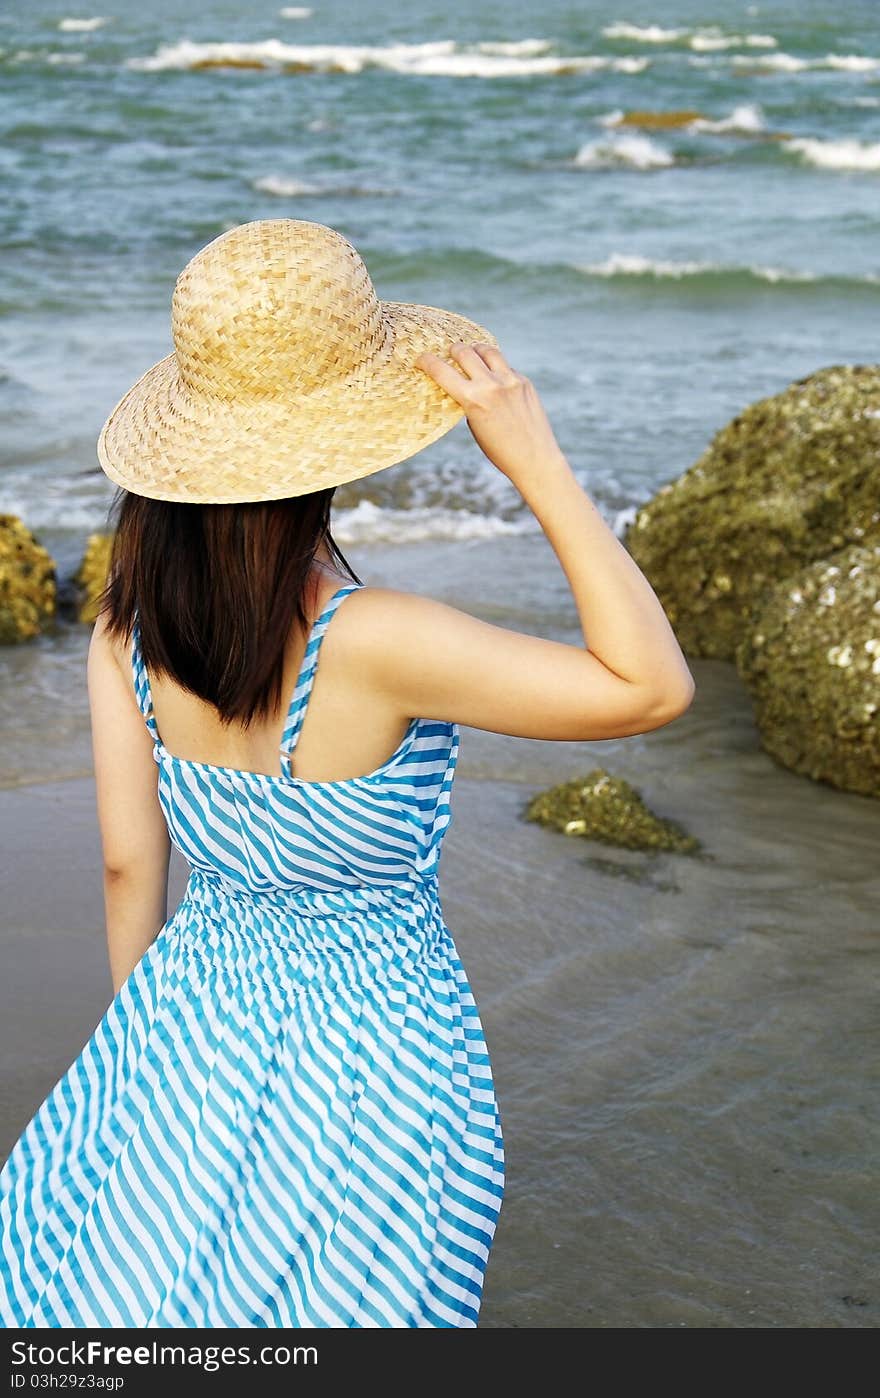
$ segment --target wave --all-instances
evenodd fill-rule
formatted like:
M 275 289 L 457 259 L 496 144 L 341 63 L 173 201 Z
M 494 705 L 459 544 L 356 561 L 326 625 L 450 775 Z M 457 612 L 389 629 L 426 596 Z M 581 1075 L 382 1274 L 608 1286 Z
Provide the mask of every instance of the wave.
M 693 33 L 688 42 L 690 48 L 697 52 L 712 52 L 737 47 L 768 49 L 776 48 L 778 42 L 773 36 L 764 34 L 735 34 L 725 35 L 719 31 L 706 30 Z
M 106 17 L 97 16 L 89 18 L 80 18 L 72 17 L 62 18 L 58 24 L 58 29 L 63 32 L 92 32 L 104 26 L 108 21 Z
M 670 152 L 646 136 L 637 134 L 611 134 L 583 145 L 574 158 L 573 164 L 581 168 L 593 169 L 623 167 L 645 170 L 665 168 L 674 164 L 674 157 Z
M 279 16 L 286 19 L 299 20 L 310 18 L 314 13 L 312 9 L 308 7 L 285 7 L 279 10 Z
M 383 507 L 362 499 L 354 508 L 333 511 L 333 535 L 341 544 L 349 546 L 366 543 L 404 543 L 428 540 L 478 540 L 538 532 L 537 522 L 531 514 L 515 520 L 464 510 L 417 507 L 405 510 Z
M 475 47 L 481 52 L 487 54 L 514 57 L 525 57 L 534 56 L 545 53 L 552 47 L 552 41 L 531 38 L 517 41 L 489 41 L 478 43 Z
M 880 65 L 880 58 L 859 55 L 847 55 L 827 54 L 822 62 L 828 69 L 840 71 L 866 72 L 875 71 Z
M 603 70 L 625 73 L 639 73 L 649 64 L 649 59 L 630 57 L 615 58 L 601 55 L 562 56 L 534 52 L 534 45 L 545 42 L 537 40 L 518 41 L 518 45 L 483 45 L 461 50 L 454 40 L 382 46 L 331 45 L 293 45 L 272 39 L 253 43 L 222 42 L 206 43 L 187 40 L 161 46 L 153 56 L 127 59 L 127 66 L 140 71 L 193 70 L 223 68 L 356 74 L 373 67 L 408 75 L 495 78 L 526 76 L 551 76 Z M 532 46 L 527 53 L 522 48 L 522 44 Z
M 662 43 L 673 42 L 687 35 L 688 31 L 681 29 L 665 29 L 657 25 L 640 26 L 626 21 L 618 21 L 601 29 L 602 36 L 611 39 L 625 39 L 637 42 L 652 43 Z
M 760 71 L 793 73 L 811 70 L 847 71 L 852 72 L 873 72 L 880 69 L 880 58 L 861 55 L 848 55 L 830 54 L 812 59 L 802 58 L 782 52 L 768 54 L 764 54 L 759 57 L 741 54 L 732 55 L 732 64 L 739 68 L 746 67 Z
M 726 133 L 754 135 L 766 133 L 767 129 L 763 112 L 758 104 L 743 104 L 734 108 L 728 116 L 717 120 L 698 118 L 689 124 L 689 129 L 693 131 L 722 134 Z
M 388 188 L 353 185 L 335 185 L 308 182 L 289 177 L 270 175 L 252 181 L 252 187 L 259 192 L 282 198 L 321 196 L 384 197 L 393 195 L 395 191 Z
M 54 66 L 70 66 L 77 65 L 85 60 L 85 55 L 81 53 L 51 52 L 46 55 L 47 63 Z
M 750 135 L 765 134 L 767 130 L 763 112 L 757 104 L 743 104 L 736 107 L 725 117 L 712 120 L 693 110 L 641 111 L 625 111 L 618 109 L 600 116 L 597 120 L 601 126 L 613 129 L 623 127 L 668 130 L 680 129 L 687 132 L 728 133 Z
M 775 48 L 778 42 L 775 37 L 765 34 L 726 34 L 716 26 L 705 27 L 692 30 L 685 28 L 667 28 L 654 24 L 642 26 L 625 21 L 619 21 L 602 28 L 602 35 L 609 39 L 623 39 L 641 43 L 657 44 L 674 43 L 686 40 L 689 46 L 696 51 L 712 51 L 736 47 Z
M 649 280 L 658 282 L 667 280 L 740 285 L 757 282 L 783 285 L 824 284 L 860 286 L 879 286 L 880 278 L 870 274 L 863 277 L 827 275 L 810 271 L 762 265 L 740 265 L 691 260 L 685 261 L 654 259 L 638 254 L 615 252 L 601 262 L 590 264 L 576 264 L 575 269 L 583 275 L 607 279 L 623 278 Z
M 862 142 L 853 138 L 834 140 L 825 140 L 814 138 L 798 138 L 787 141 L 784 148 L 797 154 L 807 163 L 819 169 L 845 171 L 880 172 L 880 143 Z

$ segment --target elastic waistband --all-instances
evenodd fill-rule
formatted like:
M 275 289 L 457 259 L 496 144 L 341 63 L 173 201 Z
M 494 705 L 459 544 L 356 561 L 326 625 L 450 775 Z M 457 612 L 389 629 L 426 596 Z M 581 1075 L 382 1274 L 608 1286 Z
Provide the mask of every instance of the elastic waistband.
M 182 901 L 168 925 L 198 952 L 213 959 L 219 954 L 259 947 L 262 954 L 280 952 L 283 957 L 307 957 L 316 970 L 327 957 L 364 957 L 379 962 L 421 960 L 443 941 L 446 931 L 442 916 L 436 875 L 399 881 L 391 885 L 360 885 L 328 891 L 303 886 L 288 890 L 246 891 L 225 883 L 222 878 L 196 869 L 191 872 Z
M 437 874 L 398 880 L 388 884 L 360 884 L 328 890 L 301 884 L 290 889 L 274 887 L 263 890 L 244 889 L 228 882 L 218 875 L 194 868 L 190 874 L 184 895 L 185 902 L 226 908 L 231 903 L 264 910 L 269 915 L 325 918 L 375 911 L 400 913 L 410 909 L 431 907 L 439 902 Z

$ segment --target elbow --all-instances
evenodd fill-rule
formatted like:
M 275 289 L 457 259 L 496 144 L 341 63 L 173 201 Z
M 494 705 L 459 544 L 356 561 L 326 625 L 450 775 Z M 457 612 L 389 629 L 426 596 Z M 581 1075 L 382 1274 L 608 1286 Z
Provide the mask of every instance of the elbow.
M 113 860 L 105 860 L 103 866 L 103 878 L 105 886 L 109 888 L 119 887 L 132 881 L 136 871 L 136 864 L 131 861 Z
M 650 727 L 655 728 L 663 726 L 682 716 L 689 708 L 694 698 L 696 686 L 692 676 L 686 669 L 683 675 L 674 683 L 667 684 L 654 698 L 650 707 Z

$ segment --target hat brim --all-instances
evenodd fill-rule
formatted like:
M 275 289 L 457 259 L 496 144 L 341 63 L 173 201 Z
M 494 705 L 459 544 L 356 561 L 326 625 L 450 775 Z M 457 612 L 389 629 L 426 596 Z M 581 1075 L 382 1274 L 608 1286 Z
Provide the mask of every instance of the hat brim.
M 465 415 L 461 406 L 414 363 L 425 350 L 449 360 L 455 342 L 498 344 L 494 336 L 474 321 L 434 307 L 385 301 L 380 306 L 388 331 L 385 351 L 346 382 L 332 380 L 309 396 L 290 399 L 247 397 L 225 402 L 187 391 L 175 354 L 169 355 L 146 372 L 118 403 L 105 423 L 98 441 L 98 456 L 104 472 L 117 485 L 147 498 L 194 503 L 244 503 L 291 497 L 357 480 L 407 459 L 449 432 Z

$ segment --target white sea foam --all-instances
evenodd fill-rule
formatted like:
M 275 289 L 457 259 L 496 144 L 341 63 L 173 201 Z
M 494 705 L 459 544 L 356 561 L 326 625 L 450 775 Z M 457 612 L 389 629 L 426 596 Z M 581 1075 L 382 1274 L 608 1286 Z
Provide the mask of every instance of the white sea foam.
M 66 17 L 59 20 L 58 29 L 63 32 L 92 32 L 100 28 L 107 23 L 107 17 L 96 16 L 87 18 Z
M 859 73 L 877 72 L 880 68 L 880 58 L 874 56 L 830 54 L 811 59 L 807 59 L 781 52 L 776 53 L 756 55 L 737 54 L 732 56 L 732 64 L 737 67 L 752 67 L 757 66 L 764 69 L 793 73 L 811 70 L 824 70 Z
M 532 515 L 513 520 L 462 510 L 448 510 L 424 507 L 402 510 L 381 507 L 367 500 L 362 500 L 352 509 L 333 511 L 333 535 L 344 546 L 366 543 L 403 543 L 427 540 L 477 540 L 534 533 L 538 528 L 537 522 Z
M 690 260 L 682 261 L 649 258 L 642 255 L 616 252 L 599 263 L 577 265 L 577 270 L 587 275 L 606 278 L 623 277 L 681 280 L 689 277 L 744 273 L 756 279 L 772 283 L 793 283 L 812 282 L 818 279 L 815 273 L 758 265 L 740 267 L 705 261 Z
M 880 65 L 880 58 L 858 55 L 847 55 L 827 54 L 822 64 L 831 70 L 859 72 L 869 72 L 876 71 Z
M 610 521 L 613 533 L 619 538 L 623 538 L 626 531 L 635 521 L 639 508 L 635 505 L 631 505 L 616 511 Z
M 253 188 L 260 192 L 280 197 L 290 197 L 319 194 L 323 192 L 320 186 L 291 178 L 270 175 L 253 180 Z
M 511 57 L 525 57 L 536 56 L 547 52 L 552 46 L 552 41 L 547 39 L 529 38 L 517 41 L 482 42 L 476 45 L 479 51 L 487 54 Z
M 680 29 L 670 29 L 655 25 L 641 26 L 625 21 L 618 21 L 603 28 L 601 32 L 604 37 L 611 39 L 626 39 L 637 42 L 661 44 L 674 41 L 686 35 L 689 31 Z
M 843 171 L 875 172 L 880 171 L 880 143 L 862 142 L 853 138 L 834 140 L 823 140 L 816 138 L 796 138 L 785 143 L 785 149 L 795 152 L 807 163 L 819 169 Z
M 643 72 L 649 65 L 649 59 L 642 57 L 637 57 L 627 56 L 613 60 L 610 66 L 613 71 L 628 74 L 633 74 Z
M 875 108 L 880 107 L 880 97 L 870 96 L 862 96 L 853 98 L 850 104 L 856 106 L 864 108 Z
M 277 197 L 285 198 L 328 195 L 365 196 L 386 196 L 395 193 L 392 189 L 377 186 L 347 185 L 308 182 L 285 176 L 270 175 L 253 180 L 252 187 L 257 191 Z
M 782 72 L 798 72 L 806 70 L 812 66 L 810 61 L 782 52 L 777 52 L 769 54 L 761 54 L 760 56 L 737 54 L 732 57 L 733 66 L 745 66 L 752 67 L 757 65 L 765 69 L 770 69 Z
M 710 52 L 743 47 L 766 49 L 775 48 L 778 44 L 774 36 L 763 34 L 725 34 L 716 29 L 697 30 L 689 39 L 689 45 L 695 52 Z
M 52 52 L 47 55 L 47 62 L 53 66 L 74 66 L 84 61 L 85 55 L 81 53 Z
M 279 10 L 280 17 L 293 20 L 301 20 L 309 18 L 313 15 L 313 10 L 308 7 L 285 7 Z
M 648 170 L 668 167 L 674 164 L 674 158 L 670 152 L 656 142 L 641 134 L 628 133 L 624 134 L 610 134 L 583 145 L 572 162 L 579 167 L 591 169 L 621 167 L 628 167 L 640 170 Z
M 462 52 L 443 55 L 406 57 L 402 60 L 385 62 L 380 58 L 376 60 L 378 66 L 387 66 L 397 72 L 423 76 L 444 76 L 468 78 L 497 78 L 527 76 L 546 76 L 594 71 L 609 64 L 597 56 L 558 57 L 554 56 L 516 57 Z
M 454 40 L 412 45 L 403 44 L 381 47 L 346 45 L 293 45 L 274 39 L 255 42 L 197 42 L 186 40 L 161 46 L 152 57 L 129 59 L 128 66 L 144 71 L 183 70 L 209 65 L 248 66 L 267 69 L 296 66 L 309 70 L 357 73 L 370 64 L 389 67 L 430 57 L 454 54 Z
M 462 49 L 452 40 L 382 46 L 330 45 L 294 45 L 273 39 L 250 43 L 227 42 L 205 43 L 186 40 L 160 47 L 153 56 L 128 59 L 128 66 L 141 71 L 185 70 L 212 67 L 283 69 L 290 68 L 318 72 L 359 73 L 370 66 L 409 75 L 495 78 L 563 74 L 605 70 L 630 73 L 642 71 L 650 61 L 644 58 L 613 58 L 597 55 L 568 56 L 531 53 L 488 52 L 485 45 L 470 50 Z M 540 41 L 528 40 L 530 46 Z
M 767 130 L 763 112 L 758 104 L 744 104 L 734 108 L 727 117 L 715 120 L 699 118 L 689 123 L 687 130 L 722 134 L 727 133 L 758 134 Z
M 773 36 L 765 34 L 727 34 L 716 26 L 704 27 L 693 30 L 685 28 L 667 28 L 654 24 L 644 26 L 624 21 L 618 21 L 602 28 L 603 36 L 610 39 L 624 39 L 639 43 L 656 44 L 675 43 L 684 39 L 693 50 L 709 52 L 735 47 L 774 48 L 778 42 Z

